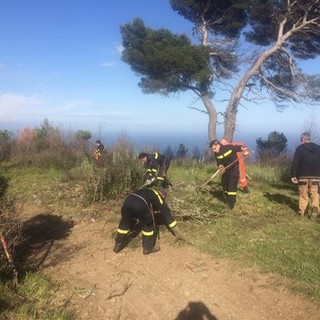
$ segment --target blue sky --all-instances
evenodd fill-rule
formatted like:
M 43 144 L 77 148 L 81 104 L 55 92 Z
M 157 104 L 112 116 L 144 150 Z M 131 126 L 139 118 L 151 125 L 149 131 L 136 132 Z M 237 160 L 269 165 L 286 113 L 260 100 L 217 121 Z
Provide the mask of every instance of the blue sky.
M 139 79 L 121 59 L 121 43 L 120 26 L 140 16 L 147 26 L 154 28 L 165 27 L 176 33 L 191 35 L 191 25 L 171 9 L 168 1 L 164 0 L 28 0 L 1 0 L 0 5 L 0 38 L 2 43 L 0 53 L 0 129 L 13 129 L 37 126 L 46 118 L 56 126 L 69 130 L 86 129 L 96 134 L 109 135 L 126 131 L 129 137 L 139 136 L 148 131 L 146 138 L 164 131 L 168 137 L 176 138 L 187 133 L 207 139 L 207 116 L 187 107 L 191 106 L 203 109 L 202 105 L 191 93 L 183 93 L 176 97 L 166 98 L 156 95 L 144 95 L 137 85 Z M 254 139 L 276 130 L 287 135 L 296 133 L 298 137 L 305 124 L 316 113 L 309 107 L 289 108 L 279 114 L 271 103 L 265 102 L 260 105 L 249 104 L 239 110 L 236 139 L 241 140 L 249 135 Z M 313 72 L 320 72 L 319 61 L 305 63 L 306 71 Z M 219 110 L 224 111 L 226 103 L 218 102 Z

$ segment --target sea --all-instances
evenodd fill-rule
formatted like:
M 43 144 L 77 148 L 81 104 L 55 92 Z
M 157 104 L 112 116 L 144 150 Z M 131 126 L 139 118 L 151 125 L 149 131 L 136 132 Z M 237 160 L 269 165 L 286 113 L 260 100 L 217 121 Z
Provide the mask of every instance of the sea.
M 202 152 L 208 148 L 210 142 L 208 138 L 207 132 L 167 132 L 163 133 L 159 132 L 135 133 L 123 133 L 109 133 L 93 135 L 93 139 L 97 138 L 101 139 L 103 143 L 107 148 L 112 146 L 121 139 L 125 139 L 134 147 L 137 152 L 141 152 L 147 150 L 157 150 L 160 152 L 166 151 L 169 146 L 172 150 L 176 150 L 180 144 L 183 144 L 186 149 L 188 149 L 188 154 L 192 154 L 192 152 L 195 148 Z M 259 137 L 263 140 L 268 140 L 268 133 L 263 133 L 261 134 L 257 133 L 253 134 L 239 135 L 235 134 L 234 138 L 234 142 L 243 142 L 254 154 L 256 151 L 256 141 Z M 287 153 L 292 154 L 299 143 L 299 134 L 285 135 L 288 141 L 287 144 Z

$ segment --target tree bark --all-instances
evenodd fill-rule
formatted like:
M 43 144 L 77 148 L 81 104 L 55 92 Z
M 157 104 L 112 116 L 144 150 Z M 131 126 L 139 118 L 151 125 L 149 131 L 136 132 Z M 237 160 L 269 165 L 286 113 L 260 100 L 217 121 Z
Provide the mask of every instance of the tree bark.
M 209 142 L 217 138 L 216 130 L 217 122 L 217 112 L 213 104 L 209 95 L 210 94 L 203 94 L 202 93 L 201 98 L 206 109 L 208 114 L 209 119 L 208 126 L 208 134 Z
M 240 100 L 247 85 L 249 81 L 253 76 L 258 75 L 260 66 L 262 66 L 266 59 L 278 50 L 279 50 L 283 41 L 278 41 L 273 47 L 263 52 L 250 68 L 243 76 L 239 81 L 231 95 L 228 105 L 226 109 L 226 113 L 224 127 L 224 138 L 229 141 L 233 141 L 234 134 L 235 130 L 237 113 Z

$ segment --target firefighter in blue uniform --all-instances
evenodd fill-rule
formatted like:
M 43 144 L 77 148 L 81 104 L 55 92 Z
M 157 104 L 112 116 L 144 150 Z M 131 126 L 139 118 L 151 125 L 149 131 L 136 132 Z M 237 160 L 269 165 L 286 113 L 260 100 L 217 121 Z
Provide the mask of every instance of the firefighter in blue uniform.
M 164 155 L 156 152 L 150 154 L 145 152 L 139 154 L 138 158 L 142 164 L 143 163 L 147 170 L 144 176 L 144 185 L 149 187 L 156 186 L 160 186 L 165 188 L 171 185 L 170 181 L 167 179 L 166 175 L 170 165 L 170 159 Z
M 121 219 L 119 223 L 115 240 L 115 246 L 113 250 L 116 253 L 120 252 L 128 243 L 128 236 L 135 226 L 137 219 L 140 223 L 142 228 L 142 240 L 143 254 L 146 255 L 159 251 L 160 247 L 156 243 L 156 229 L 155 212 L 159 214 L 164 223 L 171 233 L 178 239 L 186 240 L 178 228 L 176 221 L 172 215 L 171 211 L 165 201 L 166 193 L 163 189 L 143 188 L 130 194 L 124 201 L 121 211 Z
M 236 202 L 237 188 L 238 183 L 239 179 L 239 160 L 237 156 L 237 152 L 243 152 L 244 157 L 249 155 L 249 151 L 246 146 L 232 145 L 223 145 L 217 140 L 212 140 L 210 143 L 210 147 L 214 153 L 218 167 L 222 174 L 221 179 L 222 187 L 226 200 L 227 204 L 230 209 L 233 209 Z M 224 169 L 227 168 L 227 170 Z

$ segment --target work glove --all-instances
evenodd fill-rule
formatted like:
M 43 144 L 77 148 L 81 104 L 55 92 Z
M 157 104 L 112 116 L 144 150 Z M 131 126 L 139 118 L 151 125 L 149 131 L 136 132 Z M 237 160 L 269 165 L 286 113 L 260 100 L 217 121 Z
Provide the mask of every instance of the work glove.
M 248 148 L 246 147 L 244 147 L 242 151 L 243 151 L 243 155 L 246 157 L 250 155 L 250 152 Z
M 144 175 L 144 179 L 149 179 L 153 177 L 152 173 L 148 171 L 148 173 L 147 171 Z
M 299 183 L 299 181 L 296 177 L 292 177 L 291 179 L 292 183 L 297 184 Z
M 144 186 L 151 186 L 153 183 L 155 179 L 156 178 L 153 178 L 145 180 L 143 187 Z
M 221 165 L 219 165 L 218 169 L 222 175 L 223 174 L 225 173 L 225 166 Z

